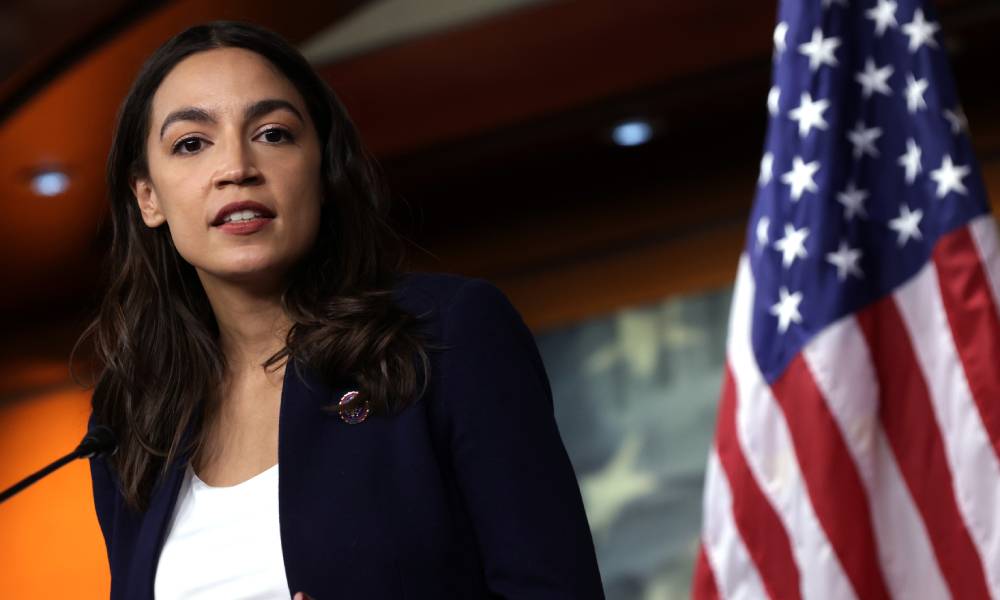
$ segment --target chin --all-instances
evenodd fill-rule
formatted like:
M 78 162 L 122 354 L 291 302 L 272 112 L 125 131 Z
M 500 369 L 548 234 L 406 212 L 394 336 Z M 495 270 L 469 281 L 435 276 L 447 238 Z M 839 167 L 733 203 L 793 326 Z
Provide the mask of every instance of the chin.
M 225 264 L 216 264 L 198 269 L 216 279 L 232 282 L 250 283 L 255 282 L 267 282 L 282 274 L 286 269 L 284 262 L 276 260 L 272 257 L 266 259 L 262 257 L 256 258 L 247 258 L 240 260 L 230 261 Z

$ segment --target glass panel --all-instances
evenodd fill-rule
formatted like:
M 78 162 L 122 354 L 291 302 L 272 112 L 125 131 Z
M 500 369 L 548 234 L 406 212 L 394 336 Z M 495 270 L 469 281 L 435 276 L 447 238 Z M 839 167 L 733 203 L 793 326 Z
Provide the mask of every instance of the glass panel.
M 714 429 L 716 408 L 725 356 L 725 340 L 732 287 L 631 308 L 538 335 L 537 341 L 552 384 L 558 425 L 578 476 L 592 530 L 608 600 L 660 600 L 689 597 L 690 581 L 700 533 L 702 481 Z

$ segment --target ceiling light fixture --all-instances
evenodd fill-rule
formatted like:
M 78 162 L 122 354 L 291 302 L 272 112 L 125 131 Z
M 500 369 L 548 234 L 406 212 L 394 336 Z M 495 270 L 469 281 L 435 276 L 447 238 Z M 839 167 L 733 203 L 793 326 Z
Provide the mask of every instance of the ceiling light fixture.
M 37 195 L 49 197 L 59 195 L 66 191 L 69 185 L 69 178 L 67 174 L 61 171 L 52 169 L 47 169 L 36 172 L 31 178 L 30 187 Z
M 635 146 L 643 144 L 649 141 L 652 137 L 653 133 L 653 129 L 650 123 L 644 120 L 632 120 L 621 123 L 615 127 L 612 133 L 612 138 L 615 143 L 620 146 Z

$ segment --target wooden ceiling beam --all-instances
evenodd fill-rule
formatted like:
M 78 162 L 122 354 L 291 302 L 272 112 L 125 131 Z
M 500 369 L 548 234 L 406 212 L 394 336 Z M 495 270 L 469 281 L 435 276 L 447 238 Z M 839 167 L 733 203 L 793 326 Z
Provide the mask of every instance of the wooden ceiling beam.
M 775 7 L 755 2 L 704 0 L 697 2 L 665 2 L 661 0 L 583 0 L 540 5 L 386 48 L 323 67 L 321 72 L 345 102 L 369 147 L 381 157 L 395 156 L 642 89 L 682 77 L 766 56 L 770 49 Z

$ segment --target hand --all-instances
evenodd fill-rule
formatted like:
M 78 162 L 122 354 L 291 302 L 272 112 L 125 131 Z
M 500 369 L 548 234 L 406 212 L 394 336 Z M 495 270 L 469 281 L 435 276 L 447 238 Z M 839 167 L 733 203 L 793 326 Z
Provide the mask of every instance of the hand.
M 294 595 L 293 600 L 313 600 L 312 598 L 303 592 L 298 592 Z

